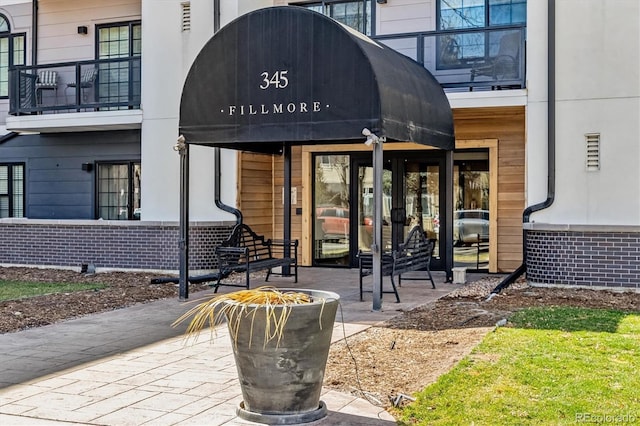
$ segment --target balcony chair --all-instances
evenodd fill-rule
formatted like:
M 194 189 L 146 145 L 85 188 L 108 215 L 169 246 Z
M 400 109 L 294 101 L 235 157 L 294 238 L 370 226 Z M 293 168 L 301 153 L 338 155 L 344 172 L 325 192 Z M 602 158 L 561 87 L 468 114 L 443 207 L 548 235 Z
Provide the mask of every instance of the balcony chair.
M 89 89 L 93 87 L 99 71 L 95 68 L 85 68 L 81 73 L 79 84 L 82 96 L 82 102 L 87 102 L 87 96 L 86 89 Z M 70 87 L 77 90 L 75 78 L 72 82 L 68 83 L 65 90 L 65 94 L 67 98 L 67 104 L 68 102 L 68 95 L 66 92 Z
M 34 86 L 36 95 L 36 99 L 37 105 L 42 105 L 42 90 L 52 90 L 54 94 L 54 104 L 57 105 L 57 95 L 58 79 L 58 75 L 56 71 L 46 70 L 38 71 L 38 75 Z
M 520 50 L 521 38 L 519 32 L 508 32 L 500 40 L 499 50 L 496 56 L 489 59 L 474 66 L 471 70 L 470 81 L 474 83 L 476 76 L 490 76 L 493 81 L 498 82 L 502 80 L 517 78 L 519 75 L 519 64 L 518 59 Z M 492 85 L 492 89 L 501 88 L 501 85 Z

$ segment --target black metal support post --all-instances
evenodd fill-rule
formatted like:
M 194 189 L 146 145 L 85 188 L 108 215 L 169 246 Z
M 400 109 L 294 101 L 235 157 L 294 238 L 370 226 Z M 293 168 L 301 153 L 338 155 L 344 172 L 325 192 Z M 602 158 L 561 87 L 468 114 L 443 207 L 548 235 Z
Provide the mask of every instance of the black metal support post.
M 373 160 L 374 178 L 373 183 L 374 201 L 373 224 L 374 222 L 373 233 L 372 258 L 373 262 L 372 266 L 373 270 L 373 302 L 372 311 L 382 311 L 382 251 L 383 243 L 382 239 L 383 217 L 383 170 L 384 166 L 383 159 L 383 144 L 384 138 L 375 138 L 373 144 Z
M 445 262 L 446 282 L 453 282 L 454 249 L 453 248 L 453 210 L 455 209 L 453 197 L 454 191 L 453 160 L 453 150 L 447 150 L 445 153 L 445 206 L 448 207 L 444 209 L 446 213 L 444 220 L 445 240 Z
M 284 203 L 283 221 L 284 233 L 283 237 L 286 241 L 291 239 L 291 191 L 292 187 L 291 182 L 291 145 L 285 144 L 283 151 L 284 175 L 284 184 L 283 205 Z M 283 276 L 290 276 L 290 266 L 287 265 L 282 267 L 282 272 Z M 289 246 L 285 244 L 284 251 L 284 257 L 287 258 L 291 256 Z
M 32 65 L 38 65 L 38 35 L 39 31 L 38 24 L 38 18 L 39 12 L 38 14 L 39 7 L 38 0 L 32 0 L 32 39 L 31 44 L 32 44 L 31 48 L 32 52 L 31 51 L 32 60 L 31 58 Z
M 189 147 L 183 136 L 179 136 L 177 145 L 173 148 L 180 154 L 180 211 L 179 244 L 179 300 L 187 300 L 189 296 L 188 282 L 189 262 Z

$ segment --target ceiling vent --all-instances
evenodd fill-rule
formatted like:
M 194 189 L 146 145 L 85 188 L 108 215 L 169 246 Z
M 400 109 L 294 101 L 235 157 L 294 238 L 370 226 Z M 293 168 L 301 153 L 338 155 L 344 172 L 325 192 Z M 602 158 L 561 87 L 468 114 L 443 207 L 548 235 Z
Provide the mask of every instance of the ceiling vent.
M 191 7 L 190 2 L 184 2 L 186 3 L 181 3 L 182 14 L 181 27 L 183 32 L 188 31 L 191 29 Z
M 598 171 L 600 168 L 600 134 L 594 133 L 590 134 L 585 134 L 586 146 L 586 171 Z

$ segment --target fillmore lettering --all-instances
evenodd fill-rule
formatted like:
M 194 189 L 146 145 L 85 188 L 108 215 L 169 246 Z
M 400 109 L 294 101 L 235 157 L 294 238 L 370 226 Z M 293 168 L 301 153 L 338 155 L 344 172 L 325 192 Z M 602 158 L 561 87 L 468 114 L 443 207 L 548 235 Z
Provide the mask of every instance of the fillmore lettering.
M 234 116 L 279 114 L 287 114 L 317 112 L 319 112 L 323 109 L 320 101 L 314 101 L 309 103 L 305 102 L 300 102 L 278 103 L 253 105 L 255 104 L 241 105 L 229 105 L 227 111 L 229 116 Z M 225 112 L 224 108 L 221 112 Z M 327 104 L 325 108 L 329 107 Z

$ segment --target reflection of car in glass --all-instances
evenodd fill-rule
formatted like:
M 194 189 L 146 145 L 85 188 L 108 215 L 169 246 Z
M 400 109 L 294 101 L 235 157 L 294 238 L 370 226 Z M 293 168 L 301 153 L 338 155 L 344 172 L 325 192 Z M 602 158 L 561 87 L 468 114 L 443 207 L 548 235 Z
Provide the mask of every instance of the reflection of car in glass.
M 478 241 L 485 242 L 489 240 L 489 211 L 485 210 L 459 210 L 454 212 L 454 244 L 458 245 L 478 243 Z
M 432 218 L 433 230 L 436 234 L 439 233 L 440 222 L 439 219 L 439 214 L 437 214 Z
M 341 237 L 344 237 L 349 234 L 349 210 L 341 207 L 319 207 L 316 211 L 316 216 L 324 234 L 324 239 L 329 239 Z
M 317 225 L 322 229 L 316 229 L 317 235 L 322 235 L 321 239 L 328 240 L 346 238 L 350 232 L 350 226 L 349 209 L 340 207 L 318 207 L 316 210 Z M 361 226 L 368 235 L 372 235 L 373 221 L 371 217 L 364 217 Z M 387 221 L 383 221 L 383 225 L 387 225 Z

